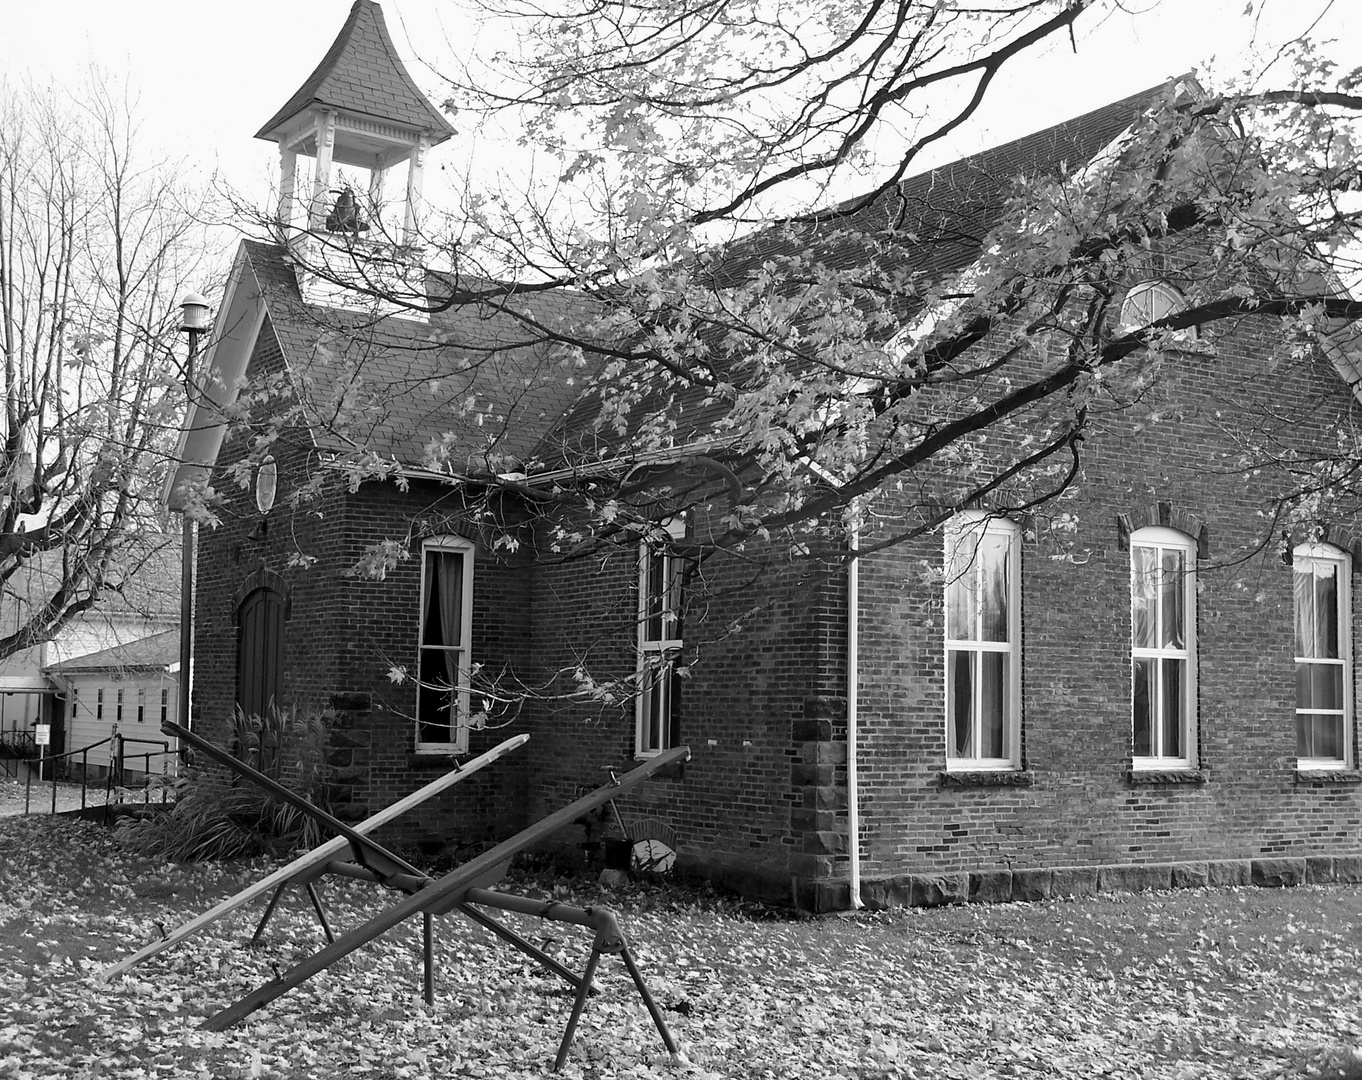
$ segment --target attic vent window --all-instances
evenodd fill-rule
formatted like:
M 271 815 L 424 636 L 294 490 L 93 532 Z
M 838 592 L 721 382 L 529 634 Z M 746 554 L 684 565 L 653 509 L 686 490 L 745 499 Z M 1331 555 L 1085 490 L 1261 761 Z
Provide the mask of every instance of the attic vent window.
M 1147 281 L 1131 286 L 1122 303 L 1119 321 L 1124 328 L 1139 329 L 1185 309 L 1186 303 L 1181 293 L 1171 285 L 1158 281 Z M 1198 335 L 1196 326 L 1175 331 L 1175 339 L 1185 341 L 1197 340 Z

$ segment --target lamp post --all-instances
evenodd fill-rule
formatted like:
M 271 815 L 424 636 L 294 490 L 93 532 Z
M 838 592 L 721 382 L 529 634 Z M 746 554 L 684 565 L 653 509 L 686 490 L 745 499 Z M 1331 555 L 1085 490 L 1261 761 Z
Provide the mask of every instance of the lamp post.
M 190 716 L 190 677 L 192 661 L 192 636 L 194 567 L 193 563 L 194 527 L 186 508 L 182 507 L 182 558 L 177 722 L 187 728 L 192 728 Z M 180 305 L 182 314 L 180 330 L 188 336 L 188 356 L 184 372 L 184 382 L 186 394 L 186 433 L 189 428 L 190 416 L 194 402 L 194 376 L 200 338 L 210 327 L 208 302 L 201 294 L 191 292 L 184 296 Z

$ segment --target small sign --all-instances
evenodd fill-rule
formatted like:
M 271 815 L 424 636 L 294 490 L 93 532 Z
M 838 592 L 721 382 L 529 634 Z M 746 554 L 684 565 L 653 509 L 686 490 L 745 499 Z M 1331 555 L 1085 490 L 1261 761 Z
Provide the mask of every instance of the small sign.
M 48 724 L 36 724 L 34 730 L 34 742 L 36 746 L 46 746 L 50 745 L 51 739 L 51 726 Z

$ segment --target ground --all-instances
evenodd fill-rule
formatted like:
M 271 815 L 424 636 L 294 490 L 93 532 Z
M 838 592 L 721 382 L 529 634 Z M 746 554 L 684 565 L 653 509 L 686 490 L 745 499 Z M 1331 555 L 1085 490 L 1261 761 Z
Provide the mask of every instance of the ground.
M 15 816 L 27 813 L 39 814 L 50 813 L 53 809 L 53 786 L 50 782 L 34 779 L 27 785 L 23 779 L 0 775 L 0 817 Z M 55 789 L 55 806 L 58 813 L 76 810 L 82 806 L 82 789 L 79 783 L 58 782 Z M 103 806 L 106 792 L 103 782 L 92 782 L 85 788 L 84 797 L 86 806 Z M 141 801 L 141 793 L 125 793 Z
M 607 894 L 590 885 L 554 885 L 541 880 L 515 884 L 617 909 L 650 984 L 692 1064 L 671 1064 L 616 958 L 608 957 L 563 1075 L 569 1077 L 834 1078 L 1097 1077 L 1157 1080 L 1330 1076 L 1362 1079 L 1362 986 L 1362 887 L 1207 890 L 797 920 L 698 889 L 635 887 Z M 121 848 L 103 827 L 48 816 L 0 820 L 0 1077 L 539 1077 L 547 1074 L 571 1001 L 561 988 L 477 928 L 449 916 L 438 920 L 438 991 L 433 1008 L 420 1002 L 417 928 L 401 926 L 220 1035 L 198 1030 L 202 1020 L 320 947 L 319 930 L 302 894 L 289 894 L 257 949 L 243 947 L 260 914 L 258 904 L 106 984 L 99 971 L 268 870 L 266 863 L 191 867 L 142 859 Z M 328 881 L 323 890 L 333 921 L 349 928 L 392 900 L 363 883 Z M 587 944 L 573 928 L 524 920 L 525 933 L 580 969 Z

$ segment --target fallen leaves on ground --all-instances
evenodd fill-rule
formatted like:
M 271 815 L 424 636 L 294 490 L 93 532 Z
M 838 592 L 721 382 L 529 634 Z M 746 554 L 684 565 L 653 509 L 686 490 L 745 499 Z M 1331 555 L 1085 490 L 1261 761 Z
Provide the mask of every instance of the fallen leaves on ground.
M 614 907 L 688 1063 L 672 1063 L 617 957 L 605 957 L 563 1075 L 569 1078 L 802 1078 L 868 1080 L 1016 1077 L 1102 1077 L 1157 1080 L 1362 1076 L 1359 918 L 1362 890 L 1354 886 L 1211 890 L 801 920 L 754 919 L 752 908 L 703 890 L 636 888 L 614 893 L 557 887 L 556 899 Z M 255 903 L 105 984 L 101 970 L 268 872 L 269 864 L 179 865 L 142 859 L 125 851 L 100 826 L 47 817 L 0 821 L 0 1078 L 89 1078 L 540 1077 L 548 1074 L 572 1001 L 564 985 L 478 927 L 452 915 L 437 920 L 437 997 L 432 1007 L 421 1002 L 420 921 L 394 929 L 220 1035 L 200 1030 L 202 1021 L 322 946 L 320 929 L 302 890 L 289 890 L 256 948 L 245 947 L 264 907 Z M 365 883 L 329 879 L 321 887 L 334 927 L 350 929 L 396 899 Z M 508 915 L 504 919 L 579 971 L 591 943 L 585 930 Z

